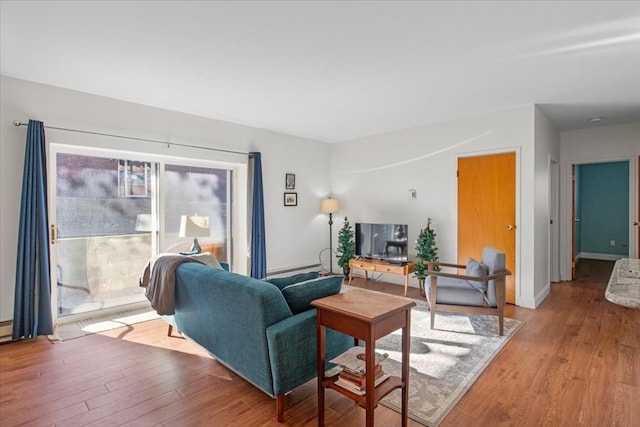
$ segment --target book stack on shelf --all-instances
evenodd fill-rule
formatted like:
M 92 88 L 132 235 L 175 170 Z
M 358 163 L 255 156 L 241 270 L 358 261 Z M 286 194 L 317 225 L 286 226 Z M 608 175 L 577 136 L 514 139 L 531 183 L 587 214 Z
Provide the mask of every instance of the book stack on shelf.
M 340 371 L 335 384 L 359 395 L 364 395 L 366 386 L 366 374 L 365 347 L 355 346 L 333 359 L 329 362 L 336 364 Z M 382 367 L 381 362 L 388 357 L 387 353 L 382 354 L 377 352 L 375 354 L 375 386 L 377 386 L 388 378 L 389 374 L 385 373 Z

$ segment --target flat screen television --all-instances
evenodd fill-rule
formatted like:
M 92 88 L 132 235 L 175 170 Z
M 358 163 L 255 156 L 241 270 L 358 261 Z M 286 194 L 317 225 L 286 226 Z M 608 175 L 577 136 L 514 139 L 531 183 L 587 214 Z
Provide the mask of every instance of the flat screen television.
M 379 223 L 355 223 L 355 229 L 356 257 L 360 257 L 370 259 L 385 260 L 391 263 L 396 263 L 400 264 L 408 262 L 408 236 L 407 234 L 408 226 L 405 224 Z

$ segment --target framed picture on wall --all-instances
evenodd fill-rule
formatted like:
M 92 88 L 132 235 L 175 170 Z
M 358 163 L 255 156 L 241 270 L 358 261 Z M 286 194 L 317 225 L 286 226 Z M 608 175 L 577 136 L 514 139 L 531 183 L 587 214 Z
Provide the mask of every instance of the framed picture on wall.
M 284 195 L 284 206 L 297 206 L 297 193 L 293 192 L 285 192 Z
M 285 189 L 290 190 L 294 190 L 295 188 L 295 174 L 289 173 L 288 172 L 285 176 Z

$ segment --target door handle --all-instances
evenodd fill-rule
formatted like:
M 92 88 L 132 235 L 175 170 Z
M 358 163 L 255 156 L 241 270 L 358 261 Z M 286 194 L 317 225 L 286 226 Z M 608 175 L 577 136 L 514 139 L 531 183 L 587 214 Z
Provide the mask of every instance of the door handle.
M 52 245 L 56 243 L 58 236 L 58 231 L 56 226 L 54 225 L 56 224 L 52 224 L 50 227 L 50 235 L 51 243 Z
M 511 231 L 515 229 L 516 227 L 517 226 L 513 225 L 510 224 L 506 226 L 507 230 Z
M 575 218 L 574 221 L 575 222 L 577 223 L 581 221 L 580 220 L 579 218 Z
M 637 221 L 633 223 L 634 226 L 638 226 L 639 224 L 639 222 Z

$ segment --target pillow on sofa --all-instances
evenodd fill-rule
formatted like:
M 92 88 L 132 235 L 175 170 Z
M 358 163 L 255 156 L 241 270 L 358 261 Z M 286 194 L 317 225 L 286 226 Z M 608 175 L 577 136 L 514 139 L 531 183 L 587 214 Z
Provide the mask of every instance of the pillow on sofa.
M 287 286 L 301 282 L 319 278 L 319 272 L 308 272 L 306 273 L 301 273 L 286 277 L 281 277 L 269 279 L 264 280 L 276 286 L 281 290 Z
M 488 270 L 487 266 L 469 257 L 466 267 L 465 276 L 480 277 L 488 275 Z M 468 280 L 469 283 L 476 289 L 483 292 L 486 292 L 487 286 L 487 281 L 478 281 Z
M 282 289 L 282 293 L 290 308 L 293 314 L 301 313 L 312 308 L 310 304 L 313 300 L 340 293 L 344 278 L 342 275 L 331 275 L 333 276 L 322 277 L 293 284 L 287 286 Z

